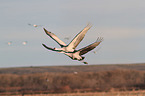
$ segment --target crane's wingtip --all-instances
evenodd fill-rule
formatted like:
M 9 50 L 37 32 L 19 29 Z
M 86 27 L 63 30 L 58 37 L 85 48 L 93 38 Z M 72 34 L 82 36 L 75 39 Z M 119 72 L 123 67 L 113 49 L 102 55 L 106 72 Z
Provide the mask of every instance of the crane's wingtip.
M 43 46 L 46 47 L 48 47 L 46 45 L 42 43 Z
M 47 29 L 43 28 L 45 32 L 45 30 Z
M 88 62 L 82 62 L 87 65 L 88 65 Z

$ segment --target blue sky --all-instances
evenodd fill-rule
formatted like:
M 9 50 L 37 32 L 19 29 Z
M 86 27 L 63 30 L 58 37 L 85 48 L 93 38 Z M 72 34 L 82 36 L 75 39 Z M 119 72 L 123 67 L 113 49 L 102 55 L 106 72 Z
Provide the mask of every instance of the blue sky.
M 94 50 L 98 50 L 96 55 L 92 53 L 94 52 L 90 52 L 85 55 L 85 59 L 90 65 L 97 64 L 115 64 L 138 63 L 145 63 L 145 43 L 144 45 L 145 37 L 145 1 L 143 0 L 23 0 L 25 1 L 17 0 L 1 0 L 0 3 L 0 39 L 0 67 L 12 67 L 35 66 L 49 66 L 74 65 L 84 65 L 80 62 L 71 60 L 70 58 L 62 54 L 57 53 L 49 51 L 40 44 L 44 43 L 51 47 L 59 47 L 57 43 L 55 42 L 43 32 L 43 27 L 57 35 L 62 40 L 67 43 L 72 40 L 65 40 L 64 37 L 71 37 L 71 39 L 86 26 L 89 21 L 93 25 L 77 48 L 78 49 L 88 45 L 93 42 L 99 37 L 104 37 L 104 41 Z M 28 25 L 28 23 L 42 25 L 44 26 L 36 28 Z M 28 41 L 27 45 L 22 45 L 22 41 Z M 10 46 L 6 43 L 12 40 L 12 44 Z

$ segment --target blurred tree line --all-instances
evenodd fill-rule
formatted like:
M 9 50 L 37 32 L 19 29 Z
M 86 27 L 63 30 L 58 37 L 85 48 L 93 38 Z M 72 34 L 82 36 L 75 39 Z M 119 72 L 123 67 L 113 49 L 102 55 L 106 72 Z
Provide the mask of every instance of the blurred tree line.
M 107 91 L 116 90 L 120 91 L 127 90 L 144 89 L 145 87 L 145 72 L 143 71 L 132 70 L 128 69 L 129 70 L 120 69 L 117 69 L 109 71 L 91 72 L 82 72 L 62 73 L 57 73 L 51 72 L 53 73 L 48 72 L 44 73 L 24 74 L 0 74 L 0 92 L 22 92 L 33 91 L 31 92 L 40 91 L 46 91 L 51 93 L 62 92 L 78 92 L 83 91 L 81 92 L 88 91 Z

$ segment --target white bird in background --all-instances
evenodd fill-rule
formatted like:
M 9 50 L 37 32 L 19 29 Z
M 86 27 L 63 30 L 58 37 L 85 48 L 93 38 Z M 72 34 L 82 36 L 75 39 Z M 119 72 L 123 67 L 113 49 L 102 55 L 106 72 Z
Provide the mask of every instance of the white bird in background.
M 98 38 L 97 41 L 90 45 L 81 49 L 77 50 L 75 50 L 75 49 L 82 40 L 84 37 L 86 33 L 91 27 L 91 26 L 89 23 L 82 31 L 77 34 L 71 42 L 67 45 L 62 41 L 54 34 L 48 31 L 44 28 L 44 30 L 48 36 L 49 36 L 58 43 L 61 47 L 62 48 L 52 48 L 48 47 L 44 44 L 42 44 L 44 47 L 50 50 L 55 51 L 59 53 L 62 53 L 68 56 L 73 60 L 76 60 L 81 61 L 85 64 L 89 64 L 86 62 L 82 60 L 86 57 L 81 56 L 87 53 L 92 50 L 102 42 L 103 38 Z
M 42 25 L 30 24 L 29 22 L 28 25 L 35 27 L 42 27 Z
M 26 45 L 27 43 L 27 41 L 22 42 L 23 45 Z
M 27 45 L 28 42 L 27 41 L 23 41 L 22 44 L 23 45 Z M 12 46 L 12 41 L 10 41 L 6 43 L 10 46 L 11 44 Z M 15 42 L 16 44 L 18 43 L 16 42 Z
M 66 40 L 69 40 L 71 38 L 67 36 L 63 38 Z
M 12 41 L 10 41 L 6 44 L 11 45 L 12 43 Z
M 74 74 L 78 74 L 77 70 L 76 72 L 75 70 Z

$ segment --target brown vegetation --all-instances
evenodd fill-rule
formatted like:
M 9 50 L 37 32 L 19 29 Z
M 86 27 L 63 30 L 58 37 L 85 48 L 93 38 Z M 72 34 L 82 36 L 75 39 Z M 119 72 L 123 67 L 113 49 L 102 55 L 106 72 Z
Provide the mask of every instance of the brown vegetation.
M 67 92 L 75 92 L 94 91 L 112 91 L 117 90 L 121 91 L 123 90 L 127 90 L 144 89 L 145 87 L 145 72 L 143 71 L 134 70 L 128 69 L 115 69 L 113 70 L 106 71 L 92 72 L 76 72 L 68 73 L 48 72 L 43 73 L 23 74 L 0 74 L 0 93 L 9 92 L 28 93 L 38 92 L 39 93 L 48 93 Z

